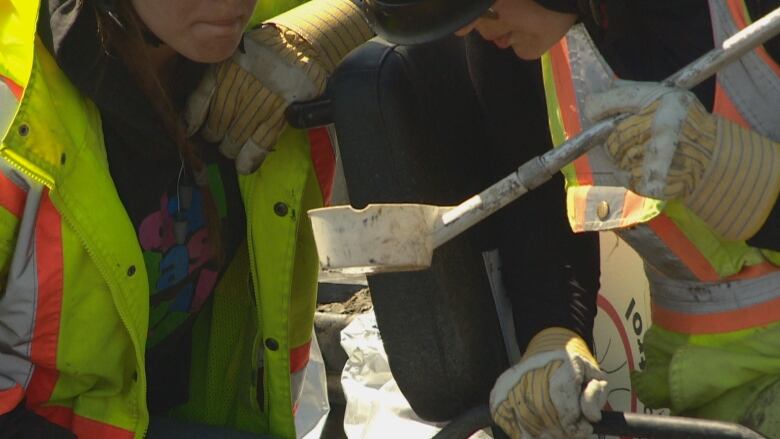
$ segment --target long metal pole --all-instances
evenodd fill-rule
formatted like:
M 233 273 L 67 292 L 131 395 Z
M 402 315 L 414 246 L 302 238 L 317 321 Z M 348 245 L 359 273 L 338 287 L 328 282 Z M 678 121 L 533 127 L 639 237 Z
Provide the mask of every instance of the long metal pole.
M 619 115 L 600 121 L 570 140 L 540 156 L 535 157 L 519 167 L 516 171 L 480 193 L 470 198 L 442 215 L 441 222 L 436 224 L 434 231 L 434 248 L 448 241 L 491 214 L 548 180 L 562 168 L 601 143 L 627 115 Z M 721 46 L 706 53 L 664 81 L 665 84 L 687 89 L 694 87 L 726 65 L 734 61 L 776 35 L 780 32 L 780 7 L 743 29 L 723 42 Z
M 674 439 L 766 439 L 764 436 L 742 425 L 726 422 L 684 417 L 617 412 L 611 411 L 602 411 L 602 418 L 600 422 L 593 423 L 594 433 L 601 435 L 641 438 Z M 472 409 L 459 416 L 443 428 L 433 439 L 466 439 L 476 432 L 491 425 L 492 421 L 488 405 L 484 405 Z

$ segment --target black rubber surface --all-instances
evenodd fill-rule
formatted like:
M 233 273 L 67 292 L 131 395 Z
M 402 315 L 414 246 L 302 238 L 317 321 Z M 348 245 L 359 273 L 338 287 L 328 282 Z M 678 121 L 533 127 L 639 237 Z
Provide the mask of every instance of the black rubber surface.
M 374 202 L 420 202 L 436 204 L 456 204 L 482 189 L 486 181 L 471 176 L 478 174 L 473 164 L 479 163 L 479 145 L 484 139 L 484 127 L 467 73 L 462 40 L 454 38 L 422 46 L 398 47 L 376 39 L 360 47 L 345 60 L 331 79 L 328 89 L 351 203 L 357 208 Z M 450 420 L 471 407 L 486 403 L 494 381 L 508 364 L 481 255 L 481 230 L 475 229 L 436 250 L 432 268 L 421 272 L 376 275 L 368 278 L 378 323 L 394 377 L 416 413 L 423 418 L 436 421 Z

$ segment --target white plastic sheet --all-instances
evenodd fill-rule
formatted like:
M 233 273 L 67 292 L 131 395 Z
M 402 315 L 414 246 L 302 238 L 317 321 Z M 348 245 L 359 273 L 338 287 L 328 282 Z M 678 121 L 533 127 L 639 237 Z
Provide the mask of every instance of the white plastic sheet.
M 649 411 L 638 399 L 630 384 L 630 371 L 639 370 L 645 360 L 641 340 L 650 324 L 649 288 L 643 272 L 641 259 L 628 245 L 611 232 L 601 232 L 600 236 L 601 246 L 601 287 L 594 331 L 596 356 L 601 366 L 608 374 L 609 399 L 605 409 L 639 413 L 668 414 L 666 409 Z M 429 438 L 440 429 L 438 425 L 421 420 L 412 411 L 392 376 L 373 312 L 357 316 L 341 333 L 341 343 L 349 357 L 342 374 L 341 380 L 347 402 L 344 424 L 345 432 L 350 439 L 369 439 L 401 436 L 405 439 Z M 511 324 L 510 302 L 505 298 L 500 281 L 500 261 L 495 251 L 484 256 L 494 293 L 494 299 L 499 305 L 498 313 L 507 343 L 511 348 L 514 344 L 514 328 Z M 515 347 L 508 352 L 509 357 L 517 361 L 520 351 Z M 480 432 L 478 437 L 490 437 L 485 433 Z
M 296 436 L 300 439 L 316 439 L 321 436 L 330 408 L 328 399 L 324 361 L 317 340 L 316 336 L 313 332 L 310 350 L 310 358 L 306 368 L 306 374 L 301 397 L 300 397 L 298 409 L 295 416 Z
M 419 418 L 412 410 L 407 401 L 401 393 L 391 373 L 373 311 L 357 316 L 341 333 L 341 344 L 349 357 L 342 373 L 341 382 L 346 399 L 346 407 L 344 419 L 344 429 L 348 439 L 371 439 L 393 437 L 400 437 L 405 439 L 430 438 L 440 430 L 441 424 L 430 423 Z M 487 434 L 479 432 L 471 438 L 489 438 Z

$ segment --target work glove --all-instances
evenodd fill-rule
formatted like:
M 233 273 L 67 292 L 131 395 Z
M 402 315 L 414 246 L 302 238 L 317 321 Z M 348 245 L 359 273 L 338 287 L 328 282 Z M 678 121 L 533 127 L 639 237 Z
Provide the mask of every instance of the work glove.
M 210 67 L 199 86 L 190 96 L 184 112 L 189 136 L 199 131 L 206 141 L 221 142 L 218 149 L 227 157 L 235 159 L 237 171 L 241 174 L 250 174 L 258 168 L 272 149 L 285 126 L 284 112 L 289 103 L 313 99 L 324 91 L 326 79 L 343 57 L 354 48 L 370 38 L 372 34 L 358 7 L 349 0 L 313 0 L 265 22 L 259 28 L 246 32 L 241 48 L 228 60 Z
M 491 391 L 490 406 L 493 420 L 513 439 L 550 438 L 588 438 L 593 430 L 590 423 L 601 420 L 601 407 L 607 402 L 606 375 L 600 369 L 584 340 L 571 331 L 563 328 L 553 327 L 539 332 L 531 341 L 520 362 L 500 375 Z
M 619 124 L 606 141 L 606 152 L 618 167 L 629 174 L 627 187 L 640 195 L 663 200 L 678 199 L 716 232 L 728 240 L 744 240 L 754 235 L 764 223 L 776 201 L 780 187 L 780 156 L 777 143 L 726 119 L 710 114 L 691 92 L 658 84 L 617 80 L 613 89 L 587 97 L 585 104 L 585 115 L 594 121 L 619 113 L 633 113 Z

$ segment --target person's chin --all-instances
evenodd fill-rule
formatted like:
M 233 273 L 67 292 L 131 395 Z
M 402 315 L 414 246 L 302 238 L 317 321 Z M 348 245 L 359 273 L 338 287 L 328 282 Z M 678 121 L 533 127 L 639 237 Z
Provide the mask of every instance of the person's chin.
M 218 40 L 213 40 L 194 46 L 186 53 L 181 54 L 193 61 L 201 63 L 216 63 L 224 61 L 232 56 L 237 49 L 241 39 L 240 35 L 232 39 Z
M 512 32 L 507 45 L 512 49 L 516 56 L 523 60 L 535 60 L 541 57 L 547 49 L 541 42 L 541 40 L 537 34 L 514 29 Z
M 539 49 L 535 44 L 530 44 L 516 43 L 511 46 L 516 56 L 523 60 L 530 61 L 539 59 L 546 51 Z

